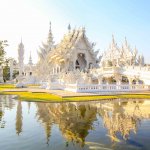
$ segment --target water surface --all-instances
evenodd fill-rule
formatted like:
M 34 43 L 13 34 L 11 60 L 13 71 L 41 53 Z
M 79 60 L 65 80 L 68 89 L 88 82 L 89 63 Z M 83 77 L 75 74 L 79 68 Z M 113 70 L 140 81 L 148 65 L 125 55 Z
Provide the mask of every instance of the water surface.
M 135 99 L 137 100 L 128 99 L 120 100 L 122 99 L 94 102 L 79 102 L 57 103 L 28 102 L 15 100 L 10 96 L 0 96 L 0 150 L 69 150 L 127 150 L 150 150 L 150 100 L 143 100 Z

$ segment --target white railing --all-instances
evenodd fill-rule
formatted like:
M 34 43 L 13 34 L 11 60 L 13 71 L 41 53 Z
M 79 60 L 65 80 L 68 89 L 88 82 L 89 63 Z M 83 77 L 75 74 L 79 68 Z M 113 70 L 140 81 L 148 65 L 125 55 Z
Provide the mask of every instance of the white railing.
M 47 88 L 48 84 L 48 82 L 41 82 L 40 85 L 41 85 L 40 88 L 45 89 Z
M 119 92 L 136 91 L 145 91 L 143 90 L 147 91 L 150 90 L 150 85 L 135 84 L 131 85 L 127 84 L 118 85 L 112 84 L 100 84 L 102 85 L 94 84 L 85 85 L 77 84 L 66 84 L 58 83 L 54 82 L 49 84 L 48 82 L 43 82 L 43 83 L 41 87 L 41 88 L 55 90 L 63 90 L 77 92 L 83 93 L 90 92 Z
M 49 83 L 47 87 L 46 88 L 46 89 L 51 90 L 64 90 L 65 86 L 64 88 L 64 84 L 56 82 L 52 82 L 54 83 Z
M 85 92 L 120 92 L 133 91 L 150 90 L 150 86 L 148 85 L 108 85 L 104 84 L 100 85 L 85 85 L 69 84 L 70 85 L 65 85 L 65 90 L 73 91 L 78 92 L 82 92 L 80 93 Z

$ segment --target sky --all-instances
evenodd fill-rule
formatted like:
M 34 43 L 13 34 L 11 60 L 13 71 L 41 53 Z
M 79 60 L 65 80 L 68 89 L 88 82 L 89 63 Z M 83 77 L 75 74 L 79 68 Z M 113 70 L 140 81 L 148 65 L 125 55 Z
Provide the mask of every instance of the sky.
M 95 50 L 99 50 L 100 54 L 107 49 L 111 40 L 113 34 L 118 45 L 121 45 L 124 41 L 126 35 L 128 42 L 132 48 L 137 47 L 139 54 L 144 54 L 146 61 L 146 63 L 150 63 L 150 8 L 150 0 L 84 0 L 0 0 L 0 40 L 8 40 L 9 45 L 6 49 L 7 55 L 9 57 L 13 57 L 17 60 L 18 45 L 22 39 L 25 49 L 25 63 L 28 63 L 30 52 L 31 51 L 33 62 L 36 63 L 38 59 L 37 51 L 42 41 L 45 41 L 48 35 L 49 27 L 50 20 L 52 24 L 52 31 L 56 45 L 61 40 L 63 36 L 67 31 L 68 24 L 70 23 L 72 28 L 84 26 L 86 29 L 86 33 L 88 38 L 90 42 L 95 42 L 96 44 Z

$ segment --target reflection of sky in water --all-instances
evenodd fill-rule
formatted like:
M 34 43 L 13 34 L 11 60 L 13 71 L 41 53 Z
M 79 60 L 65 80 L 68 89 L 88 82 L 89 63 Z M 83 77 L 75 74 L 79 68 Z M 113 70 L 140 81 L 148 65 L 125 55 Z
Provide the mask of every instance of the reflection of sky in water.
M 50 103 L 24 102 L 13 100 L 11 96 L 0 96 L 0 149 L 7 150 L 18 149 L 31 150 L 35 149 L 39 150 L 58 149 L 56 150 L 77 149 L 115 149 L 119 150 L 128 149 L 148 149 L 150 145 L 150 101 L 148 100 L 121 100 L 93 102 L 89 102 L 55 103 Z

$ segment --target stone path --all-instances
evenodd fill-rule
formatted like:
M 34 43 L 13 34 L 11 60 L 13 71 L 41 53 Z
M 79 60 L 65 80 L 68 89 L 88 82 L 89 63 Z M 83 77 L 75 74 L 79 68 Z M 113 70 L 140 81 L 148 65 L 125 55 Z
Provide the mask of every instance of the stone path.
M 5 92 L 25 92 L 29 91 L 27 92 L 38 93 L 48 93 L 60 96 L 61 97 L 70 97 L 85 96 L 91 96 L 98 95 L 96 96 L 101 95 L 111 95 L 126 94 L 134 94 L 132 93 L 137 94 L 150 94 L 150 91 L 142 91 L 126 92 L 107 92 L 91 93 L 77 93 L 69 91 L 57 90 L 49 90 L 45 89 L 33 88 L 14 88 L 16 89 L 12 89 L 2 90 Z

